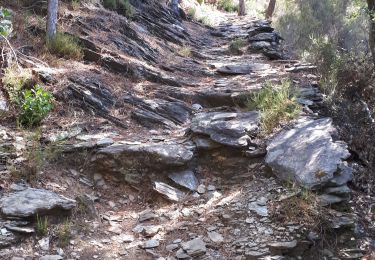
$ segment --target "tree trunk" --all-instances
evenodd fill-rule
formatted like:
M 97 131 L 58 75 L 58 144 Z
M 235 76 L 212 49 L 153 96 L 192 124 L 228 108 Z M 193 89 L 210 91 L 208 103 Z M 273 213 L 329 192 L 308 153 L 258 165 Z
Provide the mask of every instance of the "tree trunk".
M 238 15 L 240 16 L 244 16 L 245 14 L 245 0 L 239 0 L 239 4 Z
M 47 34 L 47 39 L 50 40 L 55 36 L 57 29 L 58 10 L 58 0 L 48 0 L 48 6 L 47 25 L 47 30 L 46 28 Z
M 271 20 L 275 9 L 276 4 L 276 0 L 270 0 L 269 3 L 268 8 L 267 8 L 265 17 L 267 20 Z
M 369 29 L 369 45 L 373 59 L 374 65 L 375 63 L 375 0 L 367 0 L 369 15 L 370 20 L 369 21 L 370 24 Z

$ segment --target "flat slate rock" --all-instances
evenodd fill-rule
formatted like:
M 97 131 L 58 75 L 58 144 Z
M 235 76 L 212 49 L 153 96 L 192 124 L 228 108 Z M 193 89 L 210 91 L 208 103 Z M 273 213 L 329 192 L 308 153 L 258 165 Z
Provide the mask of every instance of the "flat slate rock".
M 263 32 L 250 37 L 249 40 L 250 42 L 257 41 L 261 41 L 272 42 L 279 43 L 282 38 L 277 32 Z
M 316 188 L 335 183 L 335 179 L 341 179 L 341 174 L 346 172 L 341 170 L 339 166 L 345 164 L 342 162 L 350 156 L 345 143 L 333 140 L 331 135 L 335 132 L 331 118 L 324 118 L 317 120 L 313 120 L 304 118 L 291 130 L 284 131 L 277 135 L 270 143 L 267 148 L 266 162 L 272 169 L 275 174 L 280 178 L 287 181 L 295 182 L 307 188 Z M 339 186 L 346 184 L 339 181 Z M 349 181 L 350 177 L 343 179 Z
M 76 201 L 55 193 L 47 190 L 31 188 L 28 188 L 23 190 L 9 194 L 0 199 L 0 203 L 1 213 L 6 217 L 31 217 L 37 214 L 49 214 L 56 210 L 65 210 L 67 211 L 73 209 L 76 205 Z
M 255 110 L 250 112 L 241 113 L 221 112 L 210 112 L 197 114 L 192 120 L 191 127 L 192 133 L 207 135 L 214 141 L 220 144 L 235 147 L 244 147 L 248 146 L 250 139 L 249 135 L 256 134 L 258 130 L 259 118 L 259 113 Z
M 151 99 L 147 99 L 131 95 L 127 95 L 123 97 L 123 101 L 136 107 L 132 112 L 132 117 L 136 119 L 141 124 L 147 127 L 151 127 L 154 125 L 160 125 L 166 128 L 174 128 L 182 124 L 186 123 L 189 119 L 192 113 L 192 109 L 185 103 L 179 100 L 174 99 L 172 100 L 166 100 L 157 98 Z
M 199 238 L 197 238 L 183 243 L 181 244 L 182 248 L 188 255 L 192 257 L 196 257 L 202 255 L 206 253 L 206 246 L 203 240 Z
M 181 191 L 165 183 L 161 182 L 155 182 L 154 185 L 154 190 L 166 197 L 168 199 L 175 202 L 178 202 L 184 198 L 185 194 Z
M 169 178 L 179 185 L 188 189 L 192 191 L 196 191 L 199 184 L 197 179 L 193 171 L 189 170 L 183 170 L 185 171 L 174 172 L 168 175 Z
M 194 155 L 192 146 L 174 143 L 144 143 L 126 144 L 117 143 L 99 150 L 93 159 L 99 167 L 109 170 L 111 167 L 113 171 L 128 167 L 144 168 L 144 167 L 160 168 L 172 166 L 182 166 L 191 161 Z
M 270 68 L 270 65 L 266 64 L 256 63 L 252 64 L 233 64 L 225 65 L 217 69 L 217 72 L 223 74 L 231 74 L 235 75 L 248 74 L 252 72 L 254 72 L 266 70 Z

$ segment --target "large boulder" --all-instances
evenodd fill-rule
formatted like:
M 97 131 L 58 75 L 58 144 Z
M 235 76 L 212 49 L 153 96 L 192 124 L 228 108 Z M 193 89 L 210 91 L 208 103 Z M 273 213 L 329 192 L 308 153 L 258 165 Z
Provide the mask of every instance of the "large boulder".
M 106 171 L 121 172 L 125 172 L 129 169 L 144 168 L 160 169 L 165 168 L 182 166 L 185 165 L 191 161 L 194 155 L 193 150 L 193 146 L 174 143 L 145 143 L 125 144 L 117 143 L 110 146 L 100 149 L 93 159 L 94 162 L 97 166 Z
M 220 144 L 228 146 L 241 148 L 242 147 L 247 147 L 251 140 L 250 136 L 256 134 L 258 130 L 259 118 L 259 113 L 255 110 L 250 112 L 239 113 L 225 112 L 210 112 L 197 114 L 192 120 L 191 129 L 193 133 L 207 135 L 214 141 Z
M 330 118 L 325 118 L 317 120 L 313 120 L 304 118 L 291 130 L 284 131 L 277 135 L 268 145 L 267 150 L 266 162 L 277 176 L 284 180 L 295 182 L 307 188 L 316 188 L 329 185 L 336 186 L 343 185 L 351 179 L 352 175 L 349 167 L 345 165 L 344 160 L 350 156 L 345 143 L 338 141 L 334 141 L 331 136 L 335 131 Z
M 23 218 L 36 216 L 38 214 L 51 214 L 55 211 L 68 211 L 72 209 L 76 206 L 76 201 L 50 191 L 42 189 L 26 188 L 9 194 L 4 196 L 0 200 L 0 210 L 2 214 L 6 217 L 11 218 L 18 217 Z

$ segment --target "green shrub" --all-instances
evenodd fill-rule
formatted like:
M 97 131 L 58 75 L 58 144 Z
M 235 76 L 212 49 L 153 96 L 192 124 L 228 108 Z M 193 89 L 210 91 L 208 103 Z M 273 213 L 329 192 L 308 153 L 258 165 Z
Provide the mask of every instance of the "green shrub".
M 58 56 L 67 58 L 76 59 L 81 59 L 83 56 L 82 48 L 81 47 L 78 43 L 77 39 L 75 37 L 62 33 L 57 33 L 53 39 L 48 41 L 47 44 L 48 48 Z
M 247 43 L 246 40 L 242 39 L 238 39 L 231 41 L 231 42 L 229 46 L 229 52 L 233 54 L 238 55 L 242 53 L 241 50 L 241 48 L 245 47 Z
M 23 91 L 23 95 L 20 99 L 19 104 L 20 114 L 18 120 L 19 124 L 23 126 L 28 127 L 34 126 L 40 123 L 48 114 L 53 108 L 53 97 L 51 93 L 45 90 L 44 90 L 42 86 L 37 85 L 32 89 L 27 89 Z
M 129 1 L 130 0 L 103 0 L 103 5 L 106 9 L 110 9 L 111 10 L 116 11 L 120 14 L 125 16 L 126 17 L 130 18 L 134 15 L 135 11 L 134 7 L 133 7 Z
M 223 11 L 230 12 L 237 12 L 239 7 L 238 6 L 233 0 L 219 0 L 217 4 L 218 9 L 225 10 Z
M 299 105 L 296 100 L 296 96 L 291 93 L 291 85 L 290 81 L 283 81 L 281 85 L 277 86 L 270 83 L 266 83 L 265 86 L 248 101 L 248 108 L 255 108 L 259 110 L 261 114 L 261 129 L 264 134 L 271 133 L 274 128 L 278 127 L 281 123 L 289 121 L 295 118 L 299 113 L 301 109 Z

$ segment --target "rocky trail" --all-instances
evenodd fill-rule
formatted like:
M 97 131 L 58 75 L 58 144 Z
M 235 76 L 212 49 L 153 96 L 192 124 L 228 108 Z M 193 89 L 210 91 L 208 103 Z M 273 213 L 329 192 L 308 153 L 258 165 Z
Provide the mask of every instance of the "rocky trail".
M 267 21 L 226 15 L 226 21 L 213 28 L 207 28 L 193 22 L 179 22 L 162 8 L 150 13 L 159 21 L 152 22 L 153 16 L 138 15 L 133 23 L 101 9 L 85 7 L 85 16 L 67 15 L 73 33 L 80 32 L 85 49 L 85 64 L 66 77 L 62 88 L 54 94 L 64 107 L 59 118 L 68 118 L 71 109 L 82 112 L 73 123 L 62 120 L 66 127 L 60 129 L 49 126 L 42 130 L 43 145 L 58 144 L 58 153 L 30 183 L 10 183 L 16 173 L 13 168 L 26 161 L 25 152 L 35 142 L 26 139 L 24 132 L 1 127 L 2 184 L 0 246 L 0 259 L 291 259 L 358 259 L 365 255 L 371 240 L 368 230 L 361 231 L 368 220 L 367 213 L 361 214 L 355 205 L 368 205 L 370 198 L 351 189 L 353 177 L 361 167 L 353 159 L 346 144 L 340 140 L 331 119 L 319 114 L 323 99 L 318 87 L 314 66 L 288 59 L 282 48 L 282 39 Z M 266 138 L 260 132 L 260 112 L 247 109 L 248 98 L 267 82 L 280 82 L 284 79 L 291 79 L 303 110 L 299 118 Z M 34 234 L 35 217 L 48 215 L 49 231 L 42 236 Z M 170 54 L 171 44 L 191 45 L 191 57 Z M 237 56 L 228 51 L 231 42 L 239 38 L 246 39 L 246 45 Z M 70 233 L 61 244 L 61 226 L 67 216 Z M 119 87 L 124 81 L 123 77 L 135 78 L 124 89 Z M 100 18 L 93 19 L 93 13 L 100 13 Z M 97 30 L 104 32 L 99 38 Z M 111 87 L 106 78 L 114 82 Z

